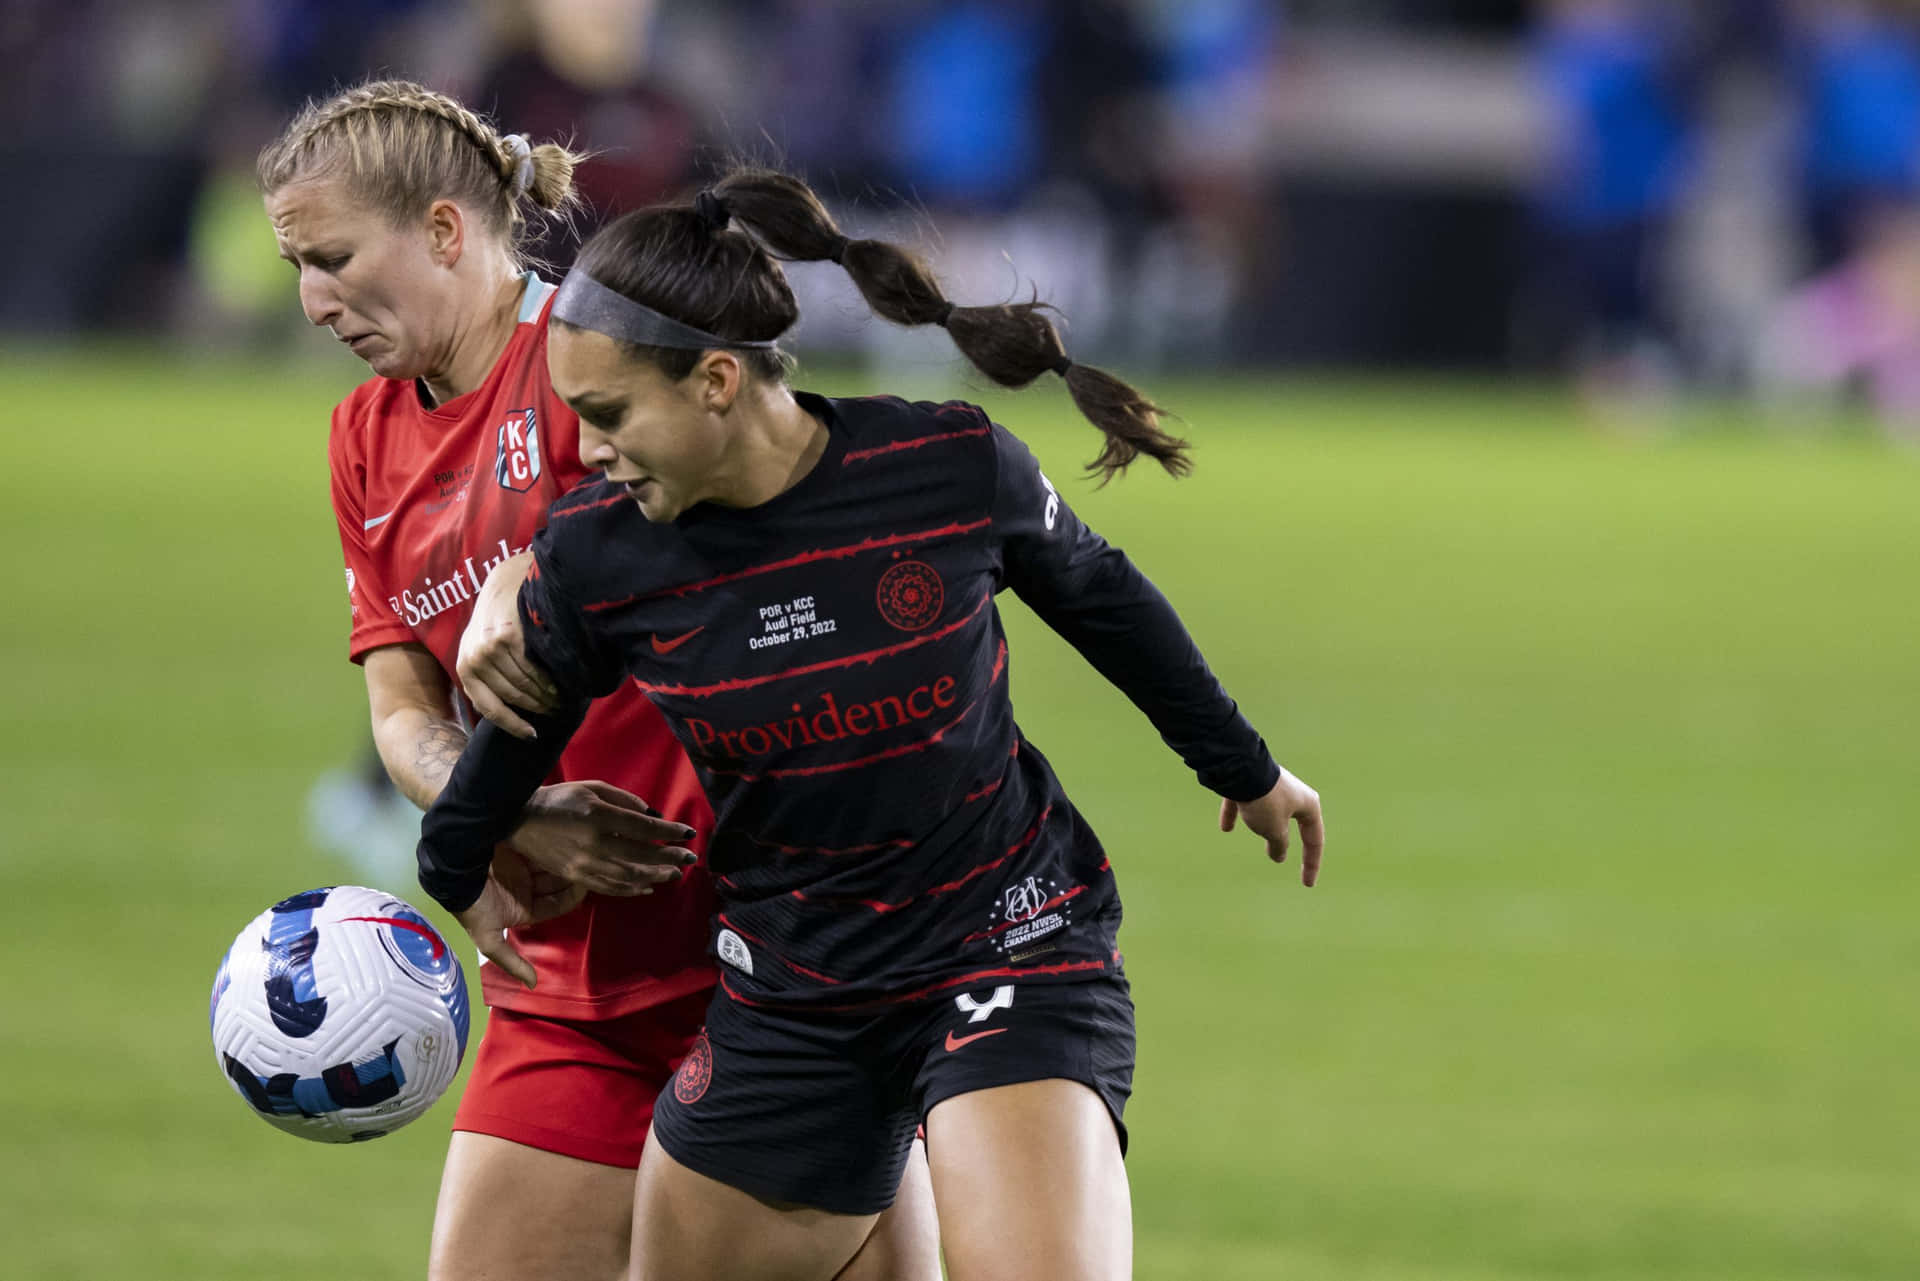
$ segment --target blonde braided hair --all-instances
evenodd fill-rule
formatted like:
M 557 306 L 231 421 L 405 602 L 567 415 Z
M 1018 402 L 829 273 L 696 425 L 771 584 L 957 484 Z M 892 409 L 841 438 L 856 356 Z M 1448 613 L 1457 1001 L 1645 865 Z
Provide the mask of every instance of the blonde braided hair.
M 540 217 L 566 221 L 582 202 L 573 185 L 574 170 L 587 157 L 553 141 L 529 146 L 524 139 L 503 137 L 487 120 L 450 97 L 411 81 L 379 80 L 349 88 L 328 99 L 310 102 L 258 156 L 257 173 L 262 193 L 268 195 L 296 181 L 324 177 L 343 178 L 352 194 L 400 225 L 422 216 L 435 199 L 453 199 L 481 214 L 506 241 L 517 264 L 530 234 L 522 203 L 530 203 Z

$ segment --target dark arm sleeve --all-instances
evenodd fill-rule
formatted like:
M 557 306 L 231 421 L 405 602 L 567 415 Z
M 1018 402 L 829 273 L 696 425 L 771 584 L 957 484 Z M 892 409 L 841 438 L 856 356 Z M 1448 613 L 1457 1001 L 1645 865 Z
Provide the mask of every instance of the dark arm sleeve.
M 420 884 L 439 904 L 456 913 L 474 904 L 484 889 L 495 846 L 508 838 L 520 822 L 524 806 L 552 770 L 587 709 L 585 704 L 576 704 L 551 717 L 517 708 L 538 733 L 535 741 L 520 740 L 484 719 L 472 734 L 438 798 L 423 818 L 417 858 Z
M 993 429 L 997 469 L 992 525 L 1005 584 L 1148 716 L 1165 741 L 1188 763 L 1204 786 L 1234 801 L 1252 801 L 1268 793 L 1280 772 L 1264 742 L 1214 676 L 1170 603 L 1122 552 L 1085 526 L 1064 503 L 1025 444 L 997 424 Z
M 556 577 L 553 550 L 543 544 L 545 534 L 535 541 L 535 563 L 517 598 L 527 652 L 551 676 L 562 695 L 562 707 L 550 716 L 517 708 L 537 733 L 536 740 L 521 740 L 484 720 L 474 731 L 440 794 L 423 819 L 417 857 L 421 886 L 448 910 L 458 912 L 470 906 L 483 892 L 494 849 L 519 825 L 526 802 L 550 774 L 586 712 L 591 697 L 609 692 L 620 683 L 621 675 Z

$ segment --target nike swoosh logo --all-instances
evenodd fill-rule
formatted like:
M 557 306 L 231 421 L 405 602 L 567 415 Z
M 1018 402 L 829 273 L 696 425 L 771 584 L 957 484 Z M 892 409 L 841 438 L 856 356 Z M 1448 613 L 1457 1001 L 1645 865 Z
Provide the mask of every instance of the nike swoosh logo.
M 663 641 L 657 633 L 651 637 L 651 645 L 655 653 L 663 655 L 670 653 L 704 630 L 703 625 L 672 639 Z
M 986 1030 L 963 1037 L 956 1037 L 951 1030 L 946 1034 L 945 1047 L 948 1052 L 953 1052 L 974 1041 L 1002 1033 L 1010 1029 L 1004 1028 Z
M 444 950 L 444 944 L 436 932 L 431 929 L 416 922 L 396 918 L 367 916 L 340 918 L 344 921 L 360 921 L 383 924 L 391 927 L 403 929 L 413 932 L 425 938 L 430 942 L 432 959 L 439 960 Z
M 394 515 L 396 511 L 391 511 L 383 515 L 363 520 L 363 531 L 368 531 L 384 523 Z

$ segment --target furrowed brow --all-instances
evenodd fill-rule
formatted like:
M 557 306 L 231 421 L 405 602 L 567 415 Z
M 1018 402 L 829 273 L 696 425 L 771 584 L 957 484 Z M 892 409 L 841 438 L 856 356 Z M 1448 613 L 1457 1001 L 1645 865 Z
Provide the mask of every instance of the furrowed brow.
M 608 416 L 620 414 L 625 408 L 625 400 L 611 400 L 598 397 L 590 393 L 584 393 L 575 397 L 562 397 L 577 414 L 584 415 Z

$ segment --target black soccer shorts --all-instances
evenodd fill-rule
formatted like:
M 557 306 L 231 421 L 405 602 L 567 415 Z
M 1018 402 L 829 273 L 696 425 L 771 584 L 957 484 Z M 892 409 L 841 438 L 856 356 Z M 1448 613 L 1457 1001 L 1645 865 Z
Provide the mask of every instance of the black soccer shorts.
M 654 1109 L 654 1132 L 667 1152 L 682 1164 L 761 1199 L 848 1214 L 876 1214 L 892 1204 L 917 1125 L 940 1101 L 970 1091 L 1058 1077 L 1087 1084 L 1107 1103 L 1124 1153 L 1127 1139 L 1122 1113 L 1131 1091 L 1135 1041 L 1132 1001 L 1125 975 L 1115 973 L 1086 982 L 997 985 L 972 989 L 874 1014 L 828 1014 L 750 1007 L 716 991 L 705 1030 Z

